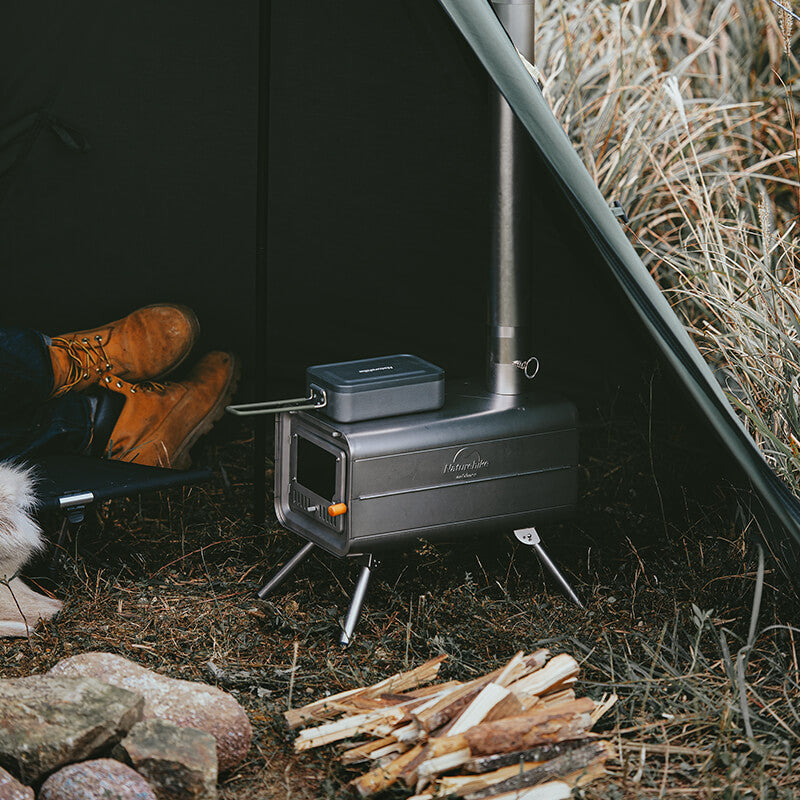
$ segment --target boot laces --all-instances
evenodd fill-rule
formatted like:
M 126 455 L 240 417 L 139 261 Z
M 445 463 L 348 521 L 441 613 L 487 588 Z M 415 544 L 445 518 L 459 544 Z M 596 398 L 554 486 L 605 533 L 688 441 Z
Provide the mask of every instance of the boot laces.
M 163 393 L 169 384 L 155 381 L 142 381 L 131 384 L 130 392 L 135 393 L 139 391 Z
M 64 351 L 69 361 L 66 379 L 64 383 L 54 395 L 59 396 L 73 388 L 81 382 L 90 378 L 92 370 L 96 372 L 98 377 L 112 369 L 112 365 L 104 347 L 101 335 L 94 335 L 94 344 L 85 337 L 79 340 L 69 340 L 62 337 L 55 337 L 51 339 L 51 346 Z
M 169 385 L 168 381 L 164 383 L 149 380 L 145 380 L 133 383 L 128 383 L 112 375 L 106 375 L 104 379 L 109 386 L 113 383 L 117 389 L 123 389 L 126 385 L 129 391 L 135 394 L 140 391 L 163 393 Z

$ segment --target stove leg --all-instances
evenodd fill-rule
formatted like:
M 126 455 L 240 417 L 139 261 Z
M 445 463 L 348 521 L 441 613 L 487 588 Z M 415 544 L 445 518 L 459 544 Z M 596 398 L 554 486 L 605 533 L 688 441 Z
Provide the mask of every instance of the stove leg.
M 343 625 L 342 631 L 339 638 L 339 644 L 343 647 L 347 647 L 351 643 L 353 634 L 359 618 L 371 575 L 373 570 L 377 567 L 379 562 L 370 553 L 362 562 L 362 567 Z
M 566 579 L 549 557 L 541 544 L 541 540 L 538 533 L 534 527 L 516 530 L 515 529 L 514 534 L 518 541 L 528 546 L 532 546 L 535 550 L 540 560 L 555 579 L 563 591 L 579 608 L 584 609 L 585 607 Z
M 279 568 L 262 588 L 257 593 L 258 599 L 264 599 L 282 583 L 309 554 L 315 545 L 311 542 L 307 542 L 304 546 L 287 561 L 283 566 Z

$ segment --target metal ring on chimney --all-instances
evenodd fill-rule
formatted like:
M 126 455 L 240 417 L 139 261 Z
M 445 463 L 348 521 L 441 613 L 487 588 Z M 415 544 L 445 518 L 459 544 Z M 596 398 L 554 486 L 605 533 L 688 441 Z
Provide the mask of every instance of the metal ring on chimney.
M 525 361 L 518 360 L 513 362 L 513 365 L 520 369 L 522 369 L 526 378 L 530 380 L 536 377 L 540 367 L 540 363 L 537 357 L 532 356 Z M 531 373 L 530 366 L 533 361 L 536 365 Z

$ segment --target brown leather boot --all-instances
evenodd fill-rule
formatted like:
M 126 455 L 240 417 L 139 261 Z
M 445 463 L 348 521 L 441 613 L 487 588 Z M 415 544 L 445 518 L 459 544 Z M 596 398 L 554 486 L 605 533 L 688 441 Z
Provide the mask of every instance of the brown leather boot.
M 214 422 L 222 416 L 238 381 L 239 367 L 235 357 L 225 352 L 210 352 L 199 361 L 186 380 L 180 382 L 131 384 L 111 375 L 104 376 L 101 384 L 127 398 L 105 449 L 108 458 L 147 465 L 186 469 L 190 464 L 189 450 L 200 436 L 210 430 Z
M 49 350 L 54 377 L 53 396 L 59 396 L 70 390 L 81 391 L 99 382 L 104 375 L 112 374 L 128 382 L 150 380 L 167 374 L 176 368 L 189 354 L 199 334 L 199 323 L 193 311 L 186 307 L 173 304 L 157 304 L 138 309 L 122 319 L 94 329 L 69 333 L 52 338 Z

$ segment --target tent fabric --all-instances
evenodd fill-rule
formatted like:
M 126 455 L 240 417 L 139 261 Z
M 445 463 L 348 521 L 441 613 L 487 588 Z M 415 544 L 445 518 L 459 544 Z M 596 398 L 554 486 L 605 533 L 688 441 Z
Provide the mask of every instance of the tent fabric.
M 178 301 L 194 307 L 203 324 L 203 348 L 235 348 L 251 360 L 254 270 L 258 28 L 255 2 L 237 3 L 225 8 L 205 0 L 164 3 L 92 0 L 75 5 L 46 0 L 11 0 L 0 7 L 0 260 L 4 273 L 2 324 L 35 327 L 53 334 L 100 324 L 156 300 Z
M 793 537 L 800 543 L 800 503 L 771 469 L 726 398 L 711 371 L 623 232 L 617 220 L 546 103 L 538 87 L 527 71 L 501 23 L 485 0 L 438 0 L 465 38 L 528 132 L 541 158 L 555 179 L 648 332 L 723 443 L 768 507 Z
M 305 366 L 408 351 L 444 368 L 448 377 L 482 379 L 485 372 L 487 304 L 491 231 L 490 190 L 489 78 L 469 46 L 435 0 L 376 3 L 371 0 L 307 0 L 303 3 L 273 3 L 272 19 L 269 160 L 267 362 L 272 397 L 295 396 L 303 390 Z M 637 320 L 605 269 L 595 266 L 596 250 L 538 158 L 533 159 L 536 244 L 531 315 L 532 349 L 543 365 L 537 379 L 575 399 L 587 421 L 612 394 L 626 402 L 640 393 L 642 374 L 652 367 L 656 352 L 639 333 Z

